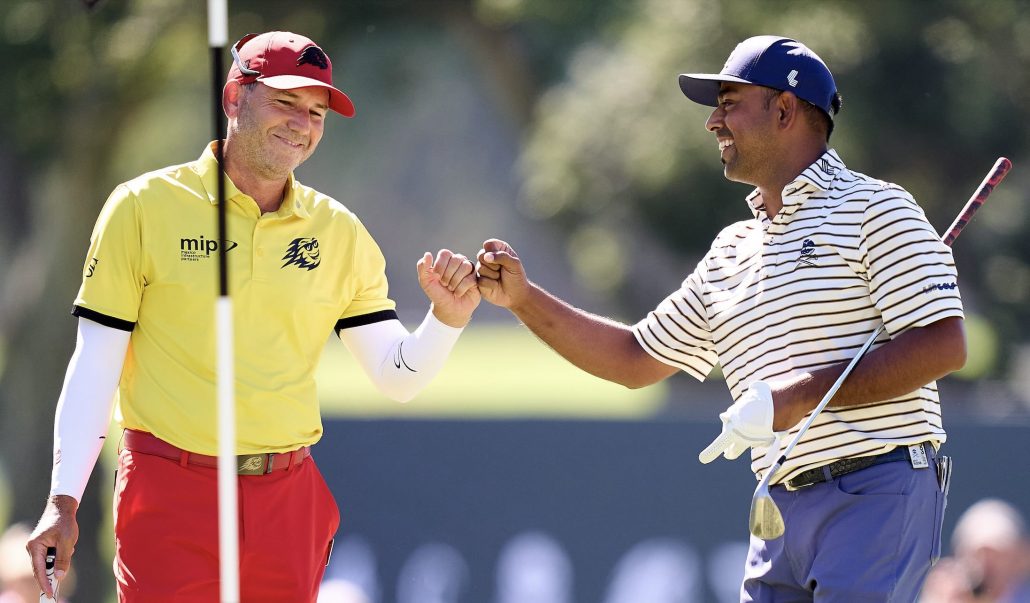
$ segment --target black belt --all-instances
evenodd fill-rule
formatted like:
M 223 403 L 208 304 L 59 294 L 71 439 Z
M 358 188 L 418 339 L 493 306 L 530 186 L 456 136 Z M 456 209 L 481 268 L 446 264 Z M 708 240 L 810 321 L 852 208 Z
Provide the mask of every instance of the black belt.
M 840 476 L 855 472 L 869 467 L 885 463 L 905 460 L 910 461 L 909 446 L 902 445 L 880 455 L 868 456 L 842 459 L 825 465 L 806 470 L 787 481 L 785 485 L 789 489 L 794 490 L 832 480 Z M 927 457 L 933 459 L 935 450 L 931 444 L 921 443 Z

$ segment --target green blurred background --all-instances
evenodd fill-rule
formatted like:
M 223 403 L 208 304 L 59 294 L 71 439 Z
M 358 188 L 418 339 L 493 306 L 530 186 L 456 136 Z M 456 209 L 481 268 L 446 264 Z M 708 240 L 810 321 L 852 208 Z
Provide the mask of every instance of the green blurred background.
M 473 256 L 487 237 L 505 238 L 518 249 L 532 278 L 577 305 L 633 323 L 686 277 L 723 224 L 748 217 L 745 187 L 723 180 L 714 137 L 702 127 L 709 111 L 684 99 L 675 80 L 681 71 L 717 71 L 737 41 L 754 34 L 781 34 L 800 38 L 829 63 L 845 101 L 831 142 L 851 168 L 903 185 L 915 195 L 936 227 L 943 231 L 999 154 L 1013 159 L 1015 168 L 955 247 L 971 345 L 969 365 L 942 384 L 947 421 L 990 420 L 1026 423 L 1030 414 L 1030 237 L 1026 236 L 1030 110 L 1030 3 L 1023 0 L 866 1 L 654 0 L 353 0 L 344 2 L 230 1 L 230 38 L 276 28 L 297 31 L 317 40 L 333 59 L 336 83 L 358 106 L 355 119 L 331 118 L 319 152 L 297 172 L 299 179 L 341 201 L 361 217 L 386 254 L 392 292 L 406 325 L 416 326 L 428 306 L 417 285 L 414 266 L 423 251 L 447 247 Z M 0 6 L 0 67 L 7 106 L 0 128 L 0 367 L 0 527 L 11 521 L 35 521 L 48 491 L 53 411 L 74 341 L 75 321 L 68 313 L 77 288 L 88 237 L 99 208 L 114 185 L 149 170 L 194 159 L 211 137 L 210 70 L 204 3 L 197 0 L 106 0 L 90 10 L 74 0 L 5 0 Z M 505 312 L 483 305 L 439 379 L 407 406 L 385 401 L 366 382 L 339 342 L 330 340 L 320 373 L 325 414 L 356 417 L 601 418 L 620 420 L 693 417 L 712 421 L 729 398 L 717 374 L 701 385 L 679 375 L 660 386 L 632 392 L 579 373 L 535 340 Z M 99 601 L 110 595 L 109 550 L 104 550 L 110 471 L 97 470 L 81 510 L 78 600 Z

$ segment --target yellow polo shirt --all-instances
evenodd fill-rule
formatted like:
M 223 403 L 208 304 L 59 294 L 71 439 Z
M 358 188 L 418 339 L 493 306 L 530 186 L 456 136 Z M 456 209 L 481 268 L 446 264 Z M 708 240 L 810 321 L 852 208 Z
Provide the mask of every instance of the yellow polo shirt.
M 73 314 L 132 332 L 118 391 L 117 420 L 122 427 L 147 431 L 181 448 L 203 454 L 217 454 L 214 304 L 218 293 L 217 164 L 210 144 L 197 161 L 149 173 L 118 186 L 107 200 L 94 229 Z M 388 298 L 384 255 L 358 219 L 340 203 L 297 182 L 291 175 L 281 209 L 263 215 L 254 200 L 226 180 L 229 286 L 234 308 L 237 433 L 239 453 L 281 452 L 317 442 L 322 432 L 314 374 L 323 348 L 334 329 L 396 318 L 394 302 Z

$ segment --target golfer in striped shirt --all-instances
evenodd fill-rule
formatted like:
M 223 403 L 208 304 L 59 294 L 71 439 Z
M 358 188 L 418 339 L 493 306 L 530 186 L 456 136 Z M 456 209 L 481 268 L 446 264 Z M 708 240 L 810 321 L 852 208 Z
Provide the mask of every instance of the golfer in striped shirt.
M 721 454 L 732 460 L 750 449 L 752 469 L 760 479 L 856 352 L 881 323 L 886 329 L 772 480 L 771 494 L 784 515 L 786 534 L 768 542 L 752 537 L 741 601 L 913 602 L 931 565 L 938 556 L 947 482 L 937 477 L 937 451 L 945 439 L 936 380 L 963 366 L 966 356 L 962 309 L 953 258 L 909 193 L 900 187 L 851 170 L 827 144 L 842 101 L 828 67 L 813 51 L 793 39 L 759 35 L 738 45 L 719 74 L 682 74 L 679 85 L 690 100 L 715 107 L 705 127 L 715 136 L 726 178 L 756 187 L 746 199 L 751 218 L 726 227 L 682 285 L 636 325 L 629 326 L 571 307 L 530 281 L 514 249 L 502 240 L 488 239 L 479 255 L 479 287 L 486 300 L 509 309 L 554 350 L 593 375 L 634 388 L 655 383 L 681 370 L 702 381 L 719 362 L 735 403 L 720 415 L 726 436 L 701 453 L 706 463 Z

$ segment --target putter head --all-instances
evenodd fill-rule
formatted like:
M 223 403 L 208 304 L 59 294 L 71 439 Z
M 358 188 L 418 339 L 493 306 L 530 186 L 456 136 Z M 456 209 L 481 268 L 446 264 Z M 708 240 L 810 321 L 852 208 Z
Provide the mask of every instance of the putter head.
M 763 540 L 769 541 L 780 537 L 784 534 L 785 526 L 781 513 L 772 498 L 767 487 L 755 493 L 750 511 L 749 528 L 751 534 Z

